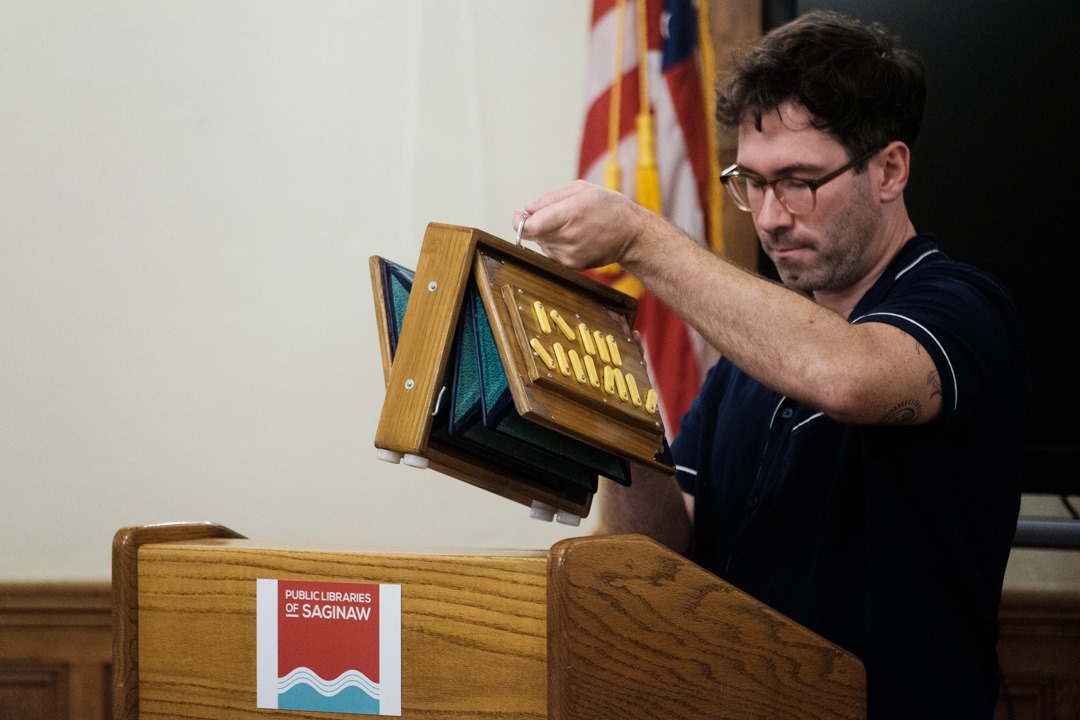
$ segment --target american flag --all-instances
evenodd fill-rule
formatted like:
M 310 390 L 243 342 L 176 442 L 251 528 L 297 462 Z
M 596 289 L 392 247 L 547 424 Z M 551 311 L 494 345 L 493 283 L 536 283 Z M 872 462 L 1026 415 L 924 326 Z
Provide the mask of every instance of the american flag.
M 709 181 L 718 175 L 712 120 L 711 86 L 703 83 L 699 26 L 707 27 L 692 0 L 594 0 L 589 41 L 587 77 L 587 112 L 581 146 L 578 177 L 619 190 L 665 216 L 699 243 L 720 251 L 718 188 Z M 615 265 L 588 274 L 639 298 L 639 308 L 635 326 L 642 338 L 653 386 L 657 389 L 666 430 L 673 439 L 682 416 L 698 392 L 704 370 L 715 356 L 696 333 L 633 278 Z M 639 169 L 639 157 L 649 164 L 649 148 L 639 146 L 642 134 L 648 143 L 648 123 L 653 128 L 652 147 L 656 170 Z M 622 177 L 613 177 L 611 167 L 616 160 Z M 653 197 L 646 185 L 659 185 L 658 197 Z M 639 72 L 641 57 L 648 72 L 644 79 Z M 647 125 L 640 125 L 643 114 Z

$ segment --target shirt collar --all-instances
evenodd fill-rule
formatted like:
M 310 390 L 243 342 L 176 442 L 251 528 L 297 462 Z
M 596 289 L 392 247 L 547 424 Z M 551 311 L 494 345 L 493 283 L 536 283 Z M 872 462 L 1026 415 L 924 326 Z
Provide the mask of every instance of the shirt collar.
M 913 268 L 931 257 L 945 258 L 935 237 L 928 233 L 920 233 L 909 239 L 900 249 L 874 284 L 859 301 L 850 315 L 851 318 L 857 318 L 877 305 L 902 276 Z

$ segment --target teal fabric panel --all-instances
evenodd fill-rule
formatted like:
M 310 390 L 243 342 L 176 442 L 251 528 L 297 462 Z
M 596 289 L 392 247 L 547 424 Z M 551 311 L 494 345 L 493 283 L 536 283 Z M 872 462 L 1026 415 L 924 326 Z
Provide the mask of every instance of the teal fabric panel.
M 595 493 L 597 487 L 597 476 L 602 475 L 627 485 L 630 481 L 629 463 L 622 458 L 517 416 L 489 318 L 474 281 L 470 279 L 456 329 L 444 384 L 445 390 L 432 425 L 432 437 L 545 486 L 562 490 L 570 482 Z M 414 271 L 383 260 L 382 273 L 391 355 L 395 352 L 415 276 Z

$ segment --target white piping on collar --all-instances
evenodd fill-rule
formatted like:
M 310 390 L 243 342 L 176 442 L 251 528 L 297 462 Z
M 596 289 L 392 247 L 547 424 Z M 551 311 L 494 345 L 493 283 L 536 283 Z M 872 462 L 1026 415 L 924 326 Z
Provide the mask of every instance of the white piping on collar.
M 781 396 L 781 397 L 771 416 L 769 424 L 769 429 L 771 430 L 775 421 L 776 416 L 781 407 L 786 400 L 786 396 Z
M 820 417 L 824 416 L 824 413 L 820 411 L 808 417 L 794 426 L 791 427 L 790 432 L 794 432 L 809 422 Z M 783 396 L 780 401 L 780 402 L 774 410 L 770 424 L 770 430 L 775 420 L 776 414 L 787 399 L 787 396 Z
M 940 253 L 940 249 L 932 249 L 925 252 L 908 265 L 897 272 L 893 279 L 898 279 L 909 270 L 918 264 L 927 257 L 936 253 Z
M 824 412 L 817 412 L 799 423 L 797 425 L 793 426 L 791 431 L 793 432 L 797 430 L 806 424 L 817 418 L 824 416 Z

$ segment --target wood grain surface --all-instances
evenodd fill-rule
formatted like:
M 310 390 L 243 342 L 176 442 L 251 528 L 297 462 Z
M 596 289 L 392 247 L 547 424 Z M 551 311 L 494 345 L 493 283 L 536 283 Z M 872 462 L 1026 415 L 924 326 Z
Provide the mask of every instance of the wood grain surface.
M 257 578 L 401 584 L 402 718 L 546 718 L 546 552 L 488 551 L 364 551 L 353 548 L 301 548 L 228 539 L 143 545 L 139 558 L 139 718 L 227 718 L 241 720 L 283 713 L 256 709 L 256 582 Z M 356 717 L 337 713 L 289 712 L 288 718 Z
M 112 704 L 114 716 L 117 720 L 134 720 L 139 717 L 139 605 L 138 556 L 140 547 L 145 543 L 157 543 L 208 538 L 243 538 L 239 534 L 223 526 L 207 522 L 171 523 L 120 528 L 114 535 L 112 546 L 113 690 Z
M 549 677 L 552 720 L 600 720 L 622 718 L 751 719 L 865 718 L 865 675 L 861 661 L 642 535 L 566 539 L 552 547 L 549 574 Z

